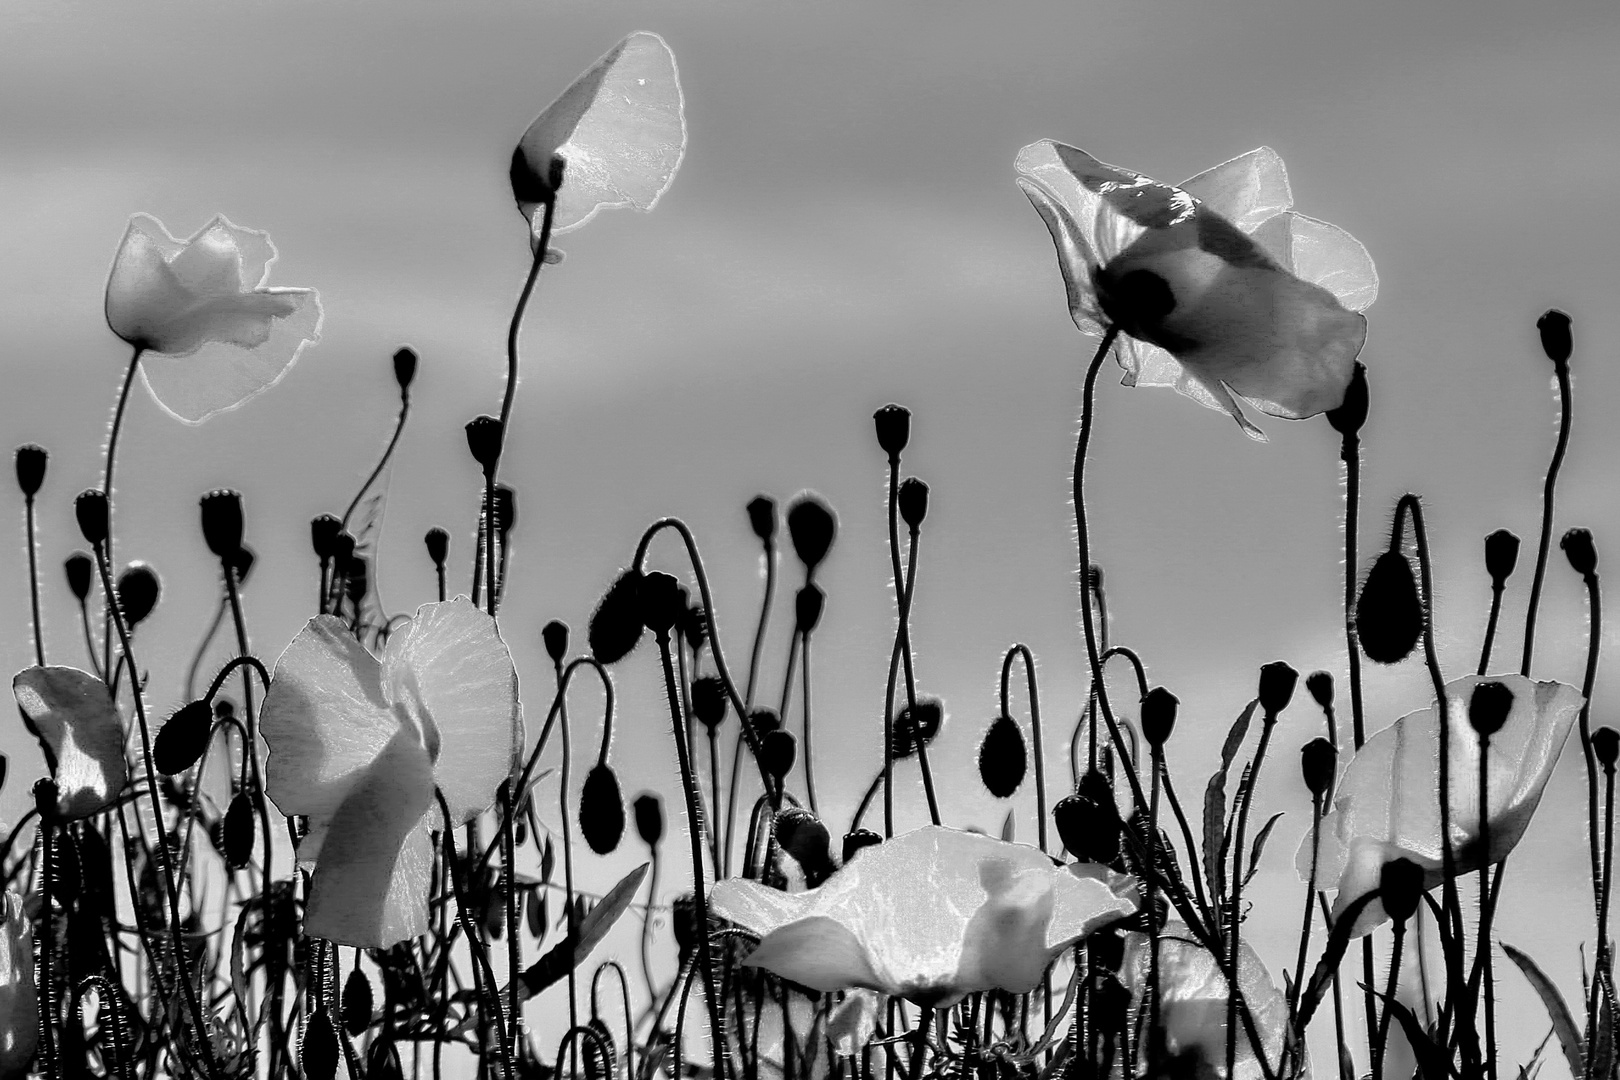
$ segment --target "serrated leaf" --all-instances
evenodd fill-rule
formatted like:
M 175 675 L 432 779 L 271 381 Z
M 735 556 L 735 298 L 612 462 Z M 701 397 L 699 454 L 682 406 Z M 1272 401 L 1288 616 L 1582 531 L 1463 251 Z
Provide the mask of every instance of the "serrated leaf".
M 651 864 L 644 863 L 621 879 L 608 893 L 577 922 L 566 938 L 522 973 L 520 980 L 523 998 L 532 997 L 562 978 L 585 961 L 602 939 L 628 908 Z
M 1208 780 L 1204 798 L 1203 841 L 1205 872 L 1211 895 L 1217 905 L 1225 893 L 1225 865 L 1226 785 L 1229 771 L 1248 729 L 1260 699 L 1256 698 L 1248 703 L 1231 725 L 1223 743 L 1221 766 Z
M 1257 834 L 1252 844 L 1246 872 L 1243 881 L 1245 888 L 1256 873 L 1263 850 L 1273 828 L 1279 819 L 1284 815 L 1281 811 L 1272 815 Z
M 1540 998 L 1548 1014 L 1573 1077 L 1582 1075 L 1582 1049 L 1579 1031 L 1565 1001 L 1556 987 L 1530 956 L 1513 946 L 1503 942 L 1501 946 L 1506 955 L 1515 963 Z

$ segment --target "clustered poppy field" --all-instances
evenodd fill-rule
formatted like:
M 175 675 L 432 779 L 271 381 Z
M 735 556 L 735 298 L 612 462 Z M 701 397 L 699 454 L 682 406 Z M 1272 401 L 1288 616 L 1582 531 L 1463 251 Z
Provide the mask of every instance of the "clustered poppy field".
M 656 33 L 621 40 L 538 116 L 503 163 L 532 257 L 511 318 L 501 409 L 466 422 L 466 446 L 484 481 L 468 592 L 443 528 L 423 537 L 439 596 L 406 612 L 385 609 L 373 584 L 377 488 L 409 415 L 419 356 L 404 346 L 392 358 L 400 406 L 394 433 L 346 510 L 310 522 L 308 622 L 289 640 L 252 646 L 240 590 L 254 568 L 250 506 L 232 489 L 201 494 L 197 520 L 218 572 L 218 633 L 234 653 L 167 716 L 153 712 L 137 631 L 162 596 L 152 568 L 118 559 L 117 454 L 133 383 L 187 425 L 252 403 L 320 341 L 324 310 L 316 290 L 279 282 L 270 235 L 219 216 L 185 240 L 144 212 L 131 216 L 105 287 L 106 326 L 130 349 L 97 485 L 71 499 L 83 546 L 63 564 L 84 646 L 70 662 L 46 652 L 35 504 L 55 499 L 46 447 L 22 445 L 14 458 L 29 558 L 33 663 L 13 676 L 15 703 L 42 757 L 8 765 L 35 803 L 0 844 L 0 1077 L 344 1077 L 823 1078 L 1396 1077 L 1395 1055 L 1420 1077 L 1614 1076 L 1620 1067 L 1609 923 L 1618 732 L 1589 717 L 1602 630 L 1596 547 L 1585 529 L 1555 529 L 1556 491 L 1571 419 L 1572 321 L 1553 309 L 1536 324 L 1561 413 L 1536 537 L 1492 533 L 1483 550 L 1494 603 L 1472 671 L 1442 670 L 1435 643 L 1433 571 L 1422 498 L 1396 498 L 1389 531 L 1361 547 L 1360 437 L 1377 375 L 1359 361 L 1380 282 L 1368 251 L 1344 229 L 1298 212 L 1283 159 L 1263 146 L 1172 187 L 1050 139 L 1025 146 L 1007 170 L 1049 233 L 1072 320 L 1087 344 L 1073 457 L 1074 563 L 1090 699 L 1053 725 L 1029 648 L 1010 643 L 1000 669 L 1000 706 L 977 748 L 978 778 L 993 797 L 1035 798 L 1034 842 L 958 828 L 930 757 L 945 710 L 917 688 L 910 619 L 929 486 L 903 472 L 912 415 L 894 403 L 875 409 L 872 432 L 887 467 L 887 532 L 895 598 L 880 760 L 858 763 L 814 740 L 810 661 L 826 598 L 816 574 L 838 538 L 838 517 L 811 492 L 787 504 L 739 493 L 766 572 L 757 616 L 718 611 L 695 533 L 677 516 L 650 522 L 580 633 L 555 620 L 540 635 L 553 680 L 522 688 L 503 618 L 516 495 L 501 479 L 521 363 L 519 332 L 562 261 L 553 241 L 613 207 L 652 211 L 680 170 L 687 129 L 675 55 Z M 1347 668 L 1302 673 L 1281 660 L 1258 667 L 1254 693 L 1199 776 L 1176 780 L 1165 762 L 1180 707 L 1129 646 L 1111 642 L 1085 495 L 1097 381 L 1112 358 L 1132 387 L 1171 387 L 1265 441 L 1255 415 L 1331 425 L 1345 467 L 1343 621 Z M 1584 995 L 1567 1001 L 1536 959 L 1500 941 L 1495 898 L 1561 755 L 1580 755 L 1588 804 L 1579 839 L 1592 872 Z M 680 789 L 626 798 L 612 760 L 615 673 L 634 663 L 657 667 Z M 1581 687 L 1536 678 L 1534 642 L 1544 581 L 1573 572 L 1587 587 L 1590 646 Z M 1253 946 L 1252 886 L 1263 858 L 1297 868 L 1297 949 L 1286 965 L 1267 964 Z M 766 706 L 761 645 L 786 561 L 802 567 L 781 700 Z M 1297 852 L 1268 845 L 1278 818 L 1255 798 L 1262 771 L 1294 773 L 1314 812 Z M 1421 665 L 1427 693 L 1390 724 L 1363 709 L 1363 665 Z M 1503 1054 L 1496 984 L 1525 979 L 1544 1011 L 1510 1020 L 1547 1033 L 1529 1061 Z M 618 882 L 576 881 L 576 857 L 639 844 L 649 856 Z M 817 800 L 818 769 L 872 774 L 855 815 Z M 1272 737 L 1285 711 L 1322 730 L 1295 762 L 1276 752 Z M 599 743 L 568 705 L 581 682 L 604 699 Z M 653 922 L 673 926 L 675 977 L 655 977 Z M 1524 625 L 1499 625 L 1503 591 L 1530 578 Z M 920 791 L 931 824 L 899 830 L 894 804 Z M 613 956 L 603 940 L 639 923 L 640 956 Z M 1047 775 L 1047 746 L 1069 748 L 1073 776 Z M 1420 995 L 1397 992 L 1410 968 L 1422 967 Z M 1104 670 L 1131 676 L 1125 701 Z

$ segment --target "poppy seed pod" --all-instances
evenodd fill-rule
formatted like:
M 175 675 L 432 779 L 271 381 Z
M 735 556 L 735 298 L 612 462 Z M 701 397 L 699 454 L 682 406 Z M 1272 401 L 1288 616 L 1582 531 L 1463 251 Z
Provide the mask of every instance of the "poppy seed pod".
M 749 725 L 755 733 L 757 738 L 762 739 L 768 734 L 781 728 L 781 721 L 776 711 L 768 707 L 755 707 L 749 714 Z
M 1324 670 L 1319 670 L 1310 674 L 1306 679 L 1306 688 L 1320 708 L 1327 712 L 1333 710 L 1334 694 L 1334 682 L 1332 674 Z
M 722 680 L 716 675 L 705 675 L 694 681 L 691 688 L 692 712 L 706 728 L 713 729 L 723 722 L 727 711 L 728 701 Z
M 904 759 L 916 754 L 919 746 L 931 744 L 942 726 L 943 714 L 943 705 L 937 698 L 919 698 L 914 709 L 910 705 L 902 707 L 896 715 L 893 724 L 893 740 L 890 750 L 892 759 Z
M 1558 367 L 1566 365 L 1572 353 L 1572 320 L 1568 314 L 1555 308 L 1547 311 L 1539 318 L 1536 324 L 1544 354 Z
M 836 869 L 830 850 L 830 836 L 825 826 L 815 815 L 804 809 L 795 807 L 784 810 L 775 817 L 774 828 L 775 837 L 782 847 L 803 869 L 808 887 L 814 888 L 827 878 Z
M 350 972 L 345 982 L 341 1004 L 343 1027 L 352 1038 L 359 1038 L 370 1025 L 374 1006 L 374 995 L 370 979 L 357 967 Z
M 796 499 L 789 509 L 786 516 L 791 541 L 797 556 L 809 572 L 813 572 L 826 556 L 833 542 L 836 531 L 836 519 L 832 511 L 819 497 L 812 494 L 803 494 Z
M 232 798 L 223 821 L 223 853 L 227 866 L 231 869 L 238 869 L 247 866 L 252 856 L 255 832 L 252 801 L 246 791 L 240 791 Z
M 1298 672 L 1285 662 L 1277 661 L 1262 666 L 1260 673 L 1258 695 L 1262 708 L 1267 716 L 1273 718 L 1285 710 L 1290 703 L 1297 684 Z
M 909 443 L 911 413 L 906 407 L 891 403 L 877 410 L 873 415 L 878 443 L 892 461 L 896 461 Z
M 685 591 L 673 576 L 656 571 L 643 576 L 638 592 L 638 602 L 642 623 L 661 640 L 666 639 L 669 632 L 684 613 L 687 605 Z
M 146 563 L 136 561 L 127 566 L 119 576 L 115 588 L 119 606 L 131 628 L 145 620 L 153 610 L 161 594 L 161 582 L 155 571 Z
M 1318 737 L 1301 748 L 1301 770 L 1304 783 L 1314 798 L 1321 798 L 1331 786 L 1335 775 L 1337 752 L 1329 739 Z
M 15 455 L 15 469 L 18 486 L 26 498 L 31 499 L 40 490 L 45 476 L 49 453 L 44 448 L 33 444 L 26 444 L 17 448 Z
M 1584 577 L 1590 576 L 1595 572 L 1597 564 L 1597 555 L 1590 531 L 1583 528 L 1572 528 L 1566 532 L 1560 541 L 1560 546 L 1573 569 Z
M 644 629 L 639 598 L 643 576 L 639 570 L 631 568 L 622 571 L 604 595 L 592 615 L 588 627 L 588 643 L 593 657 L 600 663 L 611 664 L 623 659 L 638 645 Z
M 468 447 L 474 459 L 481 467 L 487 477 L 491 475 L 500 457 L 504 435 L 504 429 L 501 421 L 493 416 L 481 415 L 466 423 L 465 430 Z
M 338 1038 L 330 1017 L 323 1007 L 315 1011 L 305 1028 L 300 1057 L 303 1072 L 307 1080 L 334 1080 L 340 1052 Z
M 1107 803 L 1099 803 L 1082 795 L 1072 795 L 1059 800 L 1052 809 L 1053 817 L 1065 849 L 1077 860 L 1090 862 L 1107 863 L 1118 857 L 1121 823 L 1111 798 Z
M 424 544 L 431 561 L 436 568 L 442 568 L 445 564 L 448 555 L 450 538 L 446 530 L 435 527 L 428 530 L 424 536 Z
M 1382 905 L 1397 925 L 1402 925 L 1415 913 L 1422 897 L 1424 873 L 1421 867 L 1410 859 L 1398 858 L 1385 863 L 1380 871 L 1380 896 Z
M 1617 759 L 1620 759 L 1620 733 L 1611 727 L 1604 726 L 1592 733 L 1591 742 L 1595 756 L 1608 774 L 1614 774 Z
M 1501 529 L 1488 535 L 1485 539 L 1485 560 L 1487 571 L 1495 588 L 1501 588 L 1514 571 L 1520 547 L 1520 538 L 1509 530 Z
M 213 731 L 214 716 L 208 702 L 203 700 L 194 700 L 184 705 L 174 713 L 156 734 L 153 744 L 153 763 L 158 772 L 169 776 L 183 772 L 198 761 L 207 747 Z
M 497 484 L 494 490 L 493 497 L 494 521 L 498 535 L 503 540 L 515 525 L 517 517 L 514 490 L 507 485 Z
M 1143 734 L 1150 746 L 1161 747 L 1167 742 L 1173 732 L 1180 700 L 1163 686 L 1151 688 L 1141 701 L 1140 718 Z
M 909 477 L 900 484 L 897 496 L 897 504 L 901 518 L 913 532 L 919 529 L 927 514 L 929 493 L 929 486 L 917 477 Z
M 689 649 L 700 649 L 708 639 L 708 622 L 706 610 L 699 604 L 689 602 L 677 623 L 676 630 Z
M 403 346 L 393 354 L 393 367 L 396 380 L 402 392 L 408 391 L 414 379 L 418 364 L 418 355 L 410 346 Z
M 808 634 L 814 631 L 823 612 L 826 594 L 820 588 L 812 583 L 801 588 L 796 595 L 795 602 L 796 630 L 801 633 Z
M 87 489 L 77 496 L 75 502 L 75 513 L 82 536 L 93 547 L 97 547 L 106 541 L 110 528 L 110 512 L 107 494 L 97 489 Z
M 1354 366 L 1351 378 L 1347 386 L 1342 404 L 1334 409 L 1328 410 L 1325 414 L 1331 426 L 1343 436 L 1356 436 L 1364 424 L 1369 410 L 1369 399 L 1365 365 L 1358 360 Z
M 858 828 L 844 835 L 842 846 L 842 861 L 847 865 L 860 850 L 881 844 L 883 840 L 882 836 L 875 831 L 863 828 Z
M 1488 738 L 1502 729 L 1514 704 L 1514 695 L 1511 689 L 1500 681 L 1483 681 L 1476 684 L 1469 699 L 1468 716 L 1470 724 L 1482 738 Z
M 232 557 L 242 544 L 244 528 L 243 508 L 240 493 L 227 489 L 217 489 L 204 494 L 200 500 L 201 524 L 204 537 L 208 547 L 215 556 L 223 560 Z
M 1388 550 L 1379 555 L 1364 583 L 1356 605 L 1355 626 L 1361 647 L 1368 657 L 1379 663 L 1394 664 L 1404 659 L 1411 653 L 1423 631 L 1424 615 L 1411 565 L 1400 551 Z
M 581 791 L 579 823 L 581 831 L 592 851 L 599 855 L 609 854 L 617 848 L 622 837 L 625 825 L 625 815 L 620 786 L 611 765 L 598 764 L 589 771 Z
M 541 634 L 546 653 L 554 664 L 561 664 L 567 653 L 569 637 L 569 627 L 559 620 L 550 620 L 542 629 Z
M 655 793 L 645 792 L 636 797 L 633 803 L 633 811 L 638 834 L 643 842 L 650 848 L 656 848 L 661 841 L 664 831 L 664 817 L 661 799 Z
M 1028 767 L 1028 756 L 1022 730 L 1014 720 L 1003 714 L 992 720 L 980 745 L 978 757 L 979 776 L 986 789 L 997 798 L 1007 798 L 1015 792 L 1024 780 Z
M 761 541 L 769 545 L 776 533 L 776 503 L 770 496 L 760 495 L 750 501 L 746 508 L 752 530 Z
M 60 797 L 60 789 L 55 780 L 45 776 L 34 783 L 32 790 L 36 811 L 41 820 L 49 823 L 57 820 Z
M 90 556 L 81 552 L 75 552 L 64 561 L 64 570 L 71 591 L 79 602 L 84 602 L 89 594 L 94 565 Z
M 792 769 L 796 759 L 796 737 L 791 733 L 780 728 L 766 733 L 761 737 L 761 761 L 766 771 L 780 786 Z
M 321 514 L 313 519 L 310 524 L 312 548 L 319 560 L 330 560 L 335 552 L 336 539 L 342 530 L 341 520 L 330 514 Z

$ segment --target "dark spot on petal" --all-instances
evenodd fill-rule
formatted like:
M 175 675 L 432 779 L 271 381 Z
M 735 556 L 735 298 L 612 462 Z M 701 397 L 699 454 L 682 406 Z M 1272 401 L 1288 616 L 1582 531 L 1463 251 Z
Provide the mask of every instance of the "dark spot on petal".
M 1094 282 L 1103 313 L 1127 334 L 1174 352 L 1188 351 L 1196 347 L 1197 341 L 1167 331 L 1162 323 L 1176 308 L 1177 302 L 1171 287 L 1163 277 L 1151 270 L 1137 269 L 1116 276 L 1103 267 L 1094 274 Z

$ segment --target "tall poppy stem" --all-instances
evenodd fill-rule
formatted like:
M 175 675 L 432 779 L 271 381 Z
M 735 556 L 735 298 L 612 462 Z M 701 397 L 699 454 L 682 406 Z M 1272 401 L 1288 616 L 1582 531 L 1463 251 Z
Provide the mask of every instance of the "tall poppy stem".
M 117 447 L 129 395 L 144 347 L 135 346 L 124 376 L 111 423 L 104 461 L 103 481 L 101 489 L 107 498 L 110 518 L 113 510 L 113 479 Z M 114 593 L 108 588 L 103 595 L 104 609 L 102 672 L 112 671 L 112 622 L 111 607 L 114 602 Z M 110 526 L 105 544 L 108 564 L 114 562 L 112 532 Z
M 33 636 L 37 663 L 41 667 L 45 667 L 45 656 L 43 643 L 39 591 L 39 582 L 37 566 L 37 550 L 35 512 L 35 497 L 33 493 L 25 495 L 25 526 L 28 557 Z
M 1523 651 L 1520 674 L 1528 678 L 1532 665 L 1537 613 L 1549 550 L 1557 480 L 1568 442 L 1572 419 L 1572 398 L 1570 376 L 1567 360 L 1553 362 L 1560 400 L 1560 420 L 1558 434 L 1543 491 L 1543 511 L 1537 558 L 1527 610 Z
M 1495 1001 L 1493 979 L 1493 961 L 1490 936 L 1494 907 L 1491 885 L 1490 840 L 1491 833 L 1488 806 L 1488 763 L 1490 748 L 1490 735 L 1480 732 L 1479 785 L 1480 844 L 1485 852 L 1479 874 L 1479 903 L 1480 907 L 1476 961 L 1480 965 L 1485 1009 L 1486 1065 L 1488 1080 L 1496 1080 Z M 1497 875 L 1499 881 L 1502 870 Z

